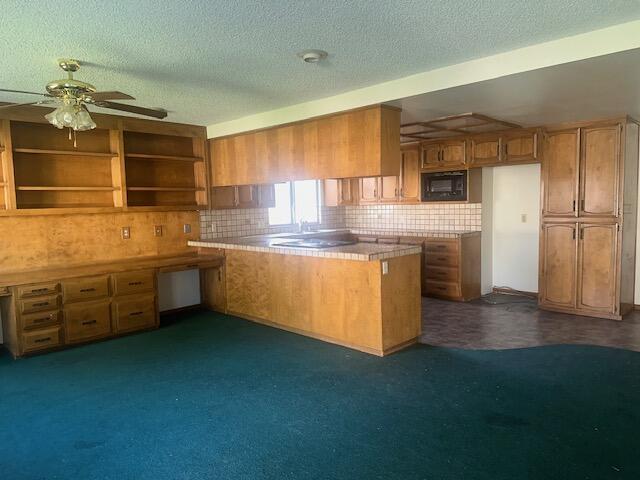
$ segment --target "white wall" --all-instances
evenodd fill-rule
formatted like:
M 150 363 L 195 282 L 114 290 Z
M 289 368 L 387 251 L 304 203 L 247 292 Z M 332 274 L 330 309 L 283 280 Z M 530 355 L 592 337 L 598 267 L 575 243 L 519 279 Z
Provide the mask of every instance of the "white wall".
M 196 269 L 181 271 L 164 273 L 158 274 L 158 299 L 160 312 L 198 304 L 200 303 L 200 294 L 199 271 Z
M 534 292 L 538 292 L 538 269 L 540 190 L 540 164 L 532 165 L 506 166 L 494 168 L 489 176 L 492 182 L 484 179 L 486 168 L 483 172 L 483 231 L 485 235 L 485 218 L 486 205 L 491 201 L 491 239 L 491 284 L 497 287 L 509 287 L 520 290 Z M 483 286 L 485 290 L 489 280 L 483 276 Z M 526 222 L 522 221 L 522 214 L 526 215 Z M 482 260 L 487 261 L 484 254 Z M 483 263 L 483 270 L 487 267 Z

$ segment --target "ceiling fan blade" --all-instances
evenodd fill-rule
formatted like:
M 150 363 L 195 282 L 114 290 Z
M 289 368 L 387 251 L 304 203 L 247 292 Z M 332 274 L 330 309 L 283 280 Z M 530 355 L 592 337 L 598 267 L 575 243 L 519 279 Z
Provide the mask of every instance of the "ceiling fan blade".
M 28 91 L 14 90 L 4 89 L 0 89 L 0 92 L 8 92 L 13 93 L 30 94 L 43 96 L 50 97 L 53 96 L 45 93 L 30 92 Z
M 124 104 L 106 101 L 102 101 L 98 102 L 93 103 L 99 107 L 123 111 L 161 119 L 165 118 L 167 116 L 167 112 L 163 110 L 140 107 L 133 105 Z
M 0 105 L 0 109 L 4 109 L 8 108 L 24 106 L 32 105 L 36 105 L 52 103 L 56 100 L 44 100 L 42 101 L 31 102 L 25 103 L 10 103 L 8 104 Z
M 94 102 L 112 100 L 135 100 L 135 98 L 127 94 L 117 91 L 108 91 L 104 92 L 98 92 L 88 93 L 84 96 L 88 98 Z

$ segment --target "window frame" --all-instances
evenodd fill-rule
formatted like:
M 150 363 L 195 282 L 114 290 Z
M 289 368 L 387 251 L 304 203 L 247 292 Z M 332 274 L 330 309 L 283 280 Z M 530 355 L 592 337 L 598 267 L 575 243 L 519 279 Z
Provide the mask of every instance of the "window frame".
M 296 179 L 283 182 L 276 182 L 279 183 L 284 183 L 289 185 L 290 211 L 290 223 L 284 223 L 272 224 L 269 219 L 269 227 L 284 227 L 297 225 L 300 223 L 296 221 L 295 189 L 295 185 Z M 315 181 L 316 190 L 315 195 L 316 199 L 317 221 L 313 222 L 306 222 L 307 225 L 316 226 L 320 225 L 322 220 L 321 215 L 321 180 L 317 180 L 309 179 Z M 277 208 L 276 206 L 271 208 Z

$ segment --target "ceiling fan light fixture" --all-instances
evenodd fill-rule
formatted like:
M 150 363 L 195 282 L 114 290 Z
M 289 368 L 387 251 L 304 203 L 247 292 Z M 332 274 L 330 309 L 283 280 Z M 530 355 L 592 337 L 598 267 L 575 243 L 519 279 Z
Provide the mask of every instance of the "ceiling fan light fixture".
M 86 109 L 70 101 L 64 101 L 66 102 L 45 116 L 49 123 L 59 129 L 68 128 L 72 129 L 74 131 L 82 131 L 94 129 L 97 126 Z

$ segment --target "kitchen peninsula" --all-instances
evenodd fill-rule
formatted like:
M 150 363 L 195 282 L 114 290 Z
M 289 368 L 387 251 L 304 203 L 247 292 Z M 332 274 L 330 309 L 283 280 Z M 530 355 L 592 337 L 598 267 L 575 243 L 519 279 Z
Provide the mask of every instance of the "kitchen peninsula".
M 240 317 L 381 356 L 391 353 L 416 342 L 421 332 L 421 304 L 420 289 L 421 247 L 412 245 L 392 245 L 343 242 L 346 244 L 321 248 L 290 247 L 291 241 L 322 237 L 322 235 L 269 235 L 224 239 L 189 241 L 189 245 L 203 249 L 221 249 L 225 257 L 224 276 L 226 296 L 224 312 Z M 339 232 L 335 232 L 326 238 L 340 242 Z

